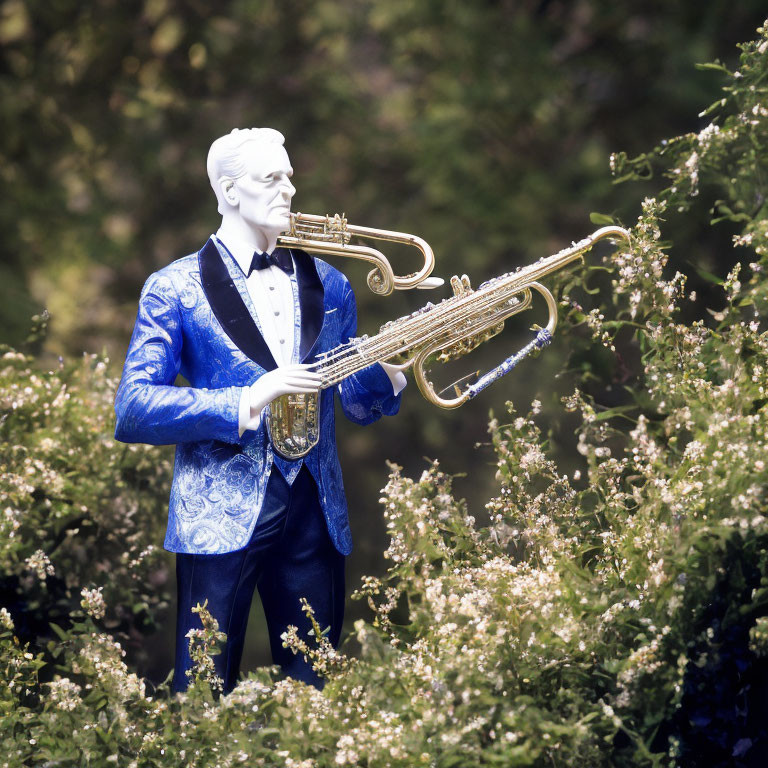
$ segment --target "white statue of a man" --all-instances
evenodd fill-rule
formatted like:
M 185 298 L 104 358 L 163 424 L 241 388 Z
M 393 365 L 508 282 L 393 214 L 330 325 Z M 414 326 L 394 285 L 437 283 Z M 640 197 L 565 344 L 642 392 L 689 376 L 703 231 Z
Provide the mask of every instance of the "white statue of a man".
M 303 459 L 287 460 L 272 448 L 261 410 L 280 394 L 318 392 L 321 378 L 308 367 L 316 356 L 341 344 L 357 333 L 355 297 L 343 273 L 297 249 L 276 248 L 277 237 L 288 227 L 291 200 L 295 192 L 290 161 L 280 132 L 262 128 L 233 131 L 212 143 L 206 168 L 222 214 L 221 226 L 198 252 L 179 259 L 150 276 L 142 291 L 136 323 L 116 399 L 116 437 L 122 441 L 177 445 L 165 548 L 177 554 L 178 605 L 174 690 L 185 690 L 191 664 L 186 633 L 200 623 L 190 609 L 204 601 L 228 639 L 223 653 L 213 658 L 226 693 L 236 684 L 253 592 L 257 587 L 265 610 L 273 659 L 291 676 L 321 686 L 321 680 L 302 657 L 282 647 L 281 634 L 292 624 L 309 643 L 314 642 L 299 599 L 306 597 L 335 648 L 339 641 L 344 610 L 344 562 L 352 544 L 335 442 L 333 392 L 337 391 L 345 416 L 363 425 L 397 412 L 404 378 L 397 368 L 372 365 L 319 394 L 319 441 Z M 191 383 L 187 388 L 173 385 L 179 372 Z

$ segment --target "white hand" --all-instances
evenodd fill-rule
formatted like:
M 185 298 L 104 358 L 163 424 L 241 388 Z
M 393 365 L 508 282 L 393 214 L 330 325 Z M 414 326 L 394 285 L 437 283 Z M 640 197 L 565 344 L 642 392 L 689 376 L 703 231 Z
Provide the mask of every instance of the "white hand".
M 318 391 L 322 380 L 320 374 L 309 370 L 310 365 L 302 364 L 295 364 L 275 369 L 266 373 L 250 385 L 250 405 L 252 418 L 258 415 L 265 406 L 280 395 L 292 393 L 310 393 Z
M 257 430 L 261 420 L 261 413 L 264 407 L 278 396 L 289 393 L 316 392 L 319 388 L 321 381 L 320 375 L 309 371 L 307 365 L 290 365 L 266 373 L 247 388 L 243 388 L 240 404 L 239 417 L 239 433 L 241 437 L 246 430 Z

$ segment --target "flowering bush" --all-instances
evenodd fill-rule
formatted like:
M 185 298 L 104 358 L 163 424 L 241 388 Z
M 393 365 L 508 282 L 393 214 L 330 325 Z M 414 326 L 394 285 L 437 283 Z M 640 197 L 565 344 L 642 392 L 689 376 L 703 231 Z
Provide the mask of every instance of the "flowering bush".
M 147 446 L 117 444 L 112 437 L 114 418 L 113 403 L 116 381 L 108 375 L 107 361 L 88 355 L 71 364 L 60 363 L 52 370 L 40 370 L 31 356 L 0 346 L 0 578 L 4 604 L 14 617 L 19 637 L 38 645 L 52 634 L 49 622 L 67 628 L 71 612 L 81 606 L 103 621 L 104 627 L 128 637 L 153 628 L 155 614 L 167 599 L 160 584 L 150 583 L 149 576 L 159 570 L 157 542 L 165 519 L 164 489 L 168 483 L 169 463 Z M 34 335 L 39 335 L 46 318 L 38 318 Z
M 142 538 L 114 530 L 151 510 L 120 481 L 129 467 L 150 489 L 161 471 L 149 472 L 142 448 L 116 449 L 98 408 L 102 370 L 87 359 L 64 390 L 63 373 L 32 374 L 29 361 L 7 351 L 2 381 L 10 436 L 19 447 L 7 447 L 5 493 L 9 508 L 2 536 L 6 566 L 39 601 L 45 584 L 60 572 L 67 576 L 75 624 L 62 634 L 54 659 L 16 639 L 14 625 L 25 617 L 16 605 L 0 612 L 2 764 L 166 766 L 284 765 L 290 768 L 349 765 L 392 766 L 542 765 L 641 766 L 692 764 L 755 765 L 766 749 L 766 720 L 752 683 L 765 677 L 768 648 L 767 373 L 768 218 L 761 177 L 768 154 L 768 111 L 763 107 L 768 71 L 768 30 L 760 29 L 760 39 L 747 45 L 707 129 L 671 140 L 643 158 L 612 157 L 617 178 L 644 176 L 660 166 L 671 184 L 644 203 L 629 246 L 604 258 L 612 289 L 589 311 L 578 302 L 575 282 L 561 281 L 566 334 L 583 325 L 611 352 L 637 350 L 642 360 L 621 406 L 603 406 L 584 380 L 561 404 L 578 418 L 578 447 L 587 475 L 561 473 L 541 429 L 540 403 L 490 424 L 500 492 L 486 504 L 490 523 L 482 526 L 451 493 L 451 481 L 435 462 L 416 482 L 393 467 L 382 500 L 391 540 L 385 555 L 392 563 L 384 579 L 366 578 L 353 597 L 368 600 L 373 619 L 356 623 L 353 642 L 336 652 L 316 625 L 317 647 L 310 648 L 289 627 L 284 642 L 309 658 L 328 681 L 322 692 L 263 669 L 249 675 L 230 695 L 218 697 L 209 657 L 222 637 L 204 606 L 199 606 L 202 628 L 190 636 L 196 666 L 189 692 L 172 697 L 165 684 L 152 693 L 124 666 L 121 645 L 97 626 L 121 598 L 134 597 L 132 572 L 144 562 Z M 703 184 L 719 192 L 716 213 L 739 228 L 733 244 L 747 256 L 748 267 L 736 267 L 722 282 L 721 304 L 691 321 L 685 275 L 669 274 L 663 217 L 691 209 Z M 117 537 L 135 547 L 118 578 L 98 579 L 95 564 L 74 553 L 96 553 L 118 563 Z M 111 474 L 94 478 L 76 448 L 101 452 Z M 98 536 L 81 521 L 103 515 L 112 517 Z M 44 660 L 58 671 L 51 680 L 39 682 Z M 63 411 L 44 404 L 74 392 Z

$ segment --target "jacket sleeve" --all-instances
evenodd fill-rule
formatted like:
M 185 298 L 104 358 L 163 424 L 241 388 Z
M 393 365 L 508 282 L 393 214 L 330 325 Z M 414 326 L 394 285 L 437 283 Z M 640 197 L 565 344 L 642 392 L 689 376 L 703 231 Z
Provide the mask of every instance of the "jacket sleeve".
M 182 330 L 178 299 L 170 277 L 156 272 L 147 281 L 142 291 L 136 320 L 115 402 L 116 421 L 115 438 L 123 442 L 139 442 L 160 445 L 214 439 L 236 444 L 240 442 L 238 434 L 238 416 L 241 387 L 216 389 L 173 386 L 180 369 Z
M 382 367 L 376 363 L 350 376 L 338 384 L 338 391 L 342 408 L 346 417 L 355 423 L 366 425 L 378 420 L 382 415 L 396 415 L 400 406 L 401 394 L 395 395 L 391 381 Z M 342 326 L 341 341 L 345 342 L 356 335 L 357 323 L 356 301 L 350 285 L 345 280 L 342 307 Z

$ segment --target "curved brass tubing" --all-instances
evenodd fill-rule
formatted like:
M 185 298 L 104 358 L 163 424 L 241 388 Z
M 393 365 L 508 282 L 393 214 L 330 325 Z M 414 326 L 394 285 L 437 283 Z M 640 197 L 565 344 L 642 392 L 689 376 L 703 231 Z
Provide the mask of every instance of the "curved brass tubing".
M 550 334 L 553 334 L 557 326 L 558 318 L 558 312 L 556 300 L 550 291 L 543 285 L 537 282 L 530 282 L 529 286 L 541 294 L 545 300 L 549 311 L 549 319 L 546 327 Z
M 517 304 L 510 306 L 508 296 L 505 301 L 507 306 L 479 325 L 474 326 L 465 332 L 458 338 L 440 339 L 422 348 L 413 358 L 413 373 L 418 387 L 425 399 L 444 409 L 452 409 L 460 407 L 469 399 L 470 395 L 466 390 L 460 395 L 455 398 L 449 399 L 440 397 L 435 391 L 433 384 L 428 379 L 423 366 L 429 356 L 456 344 L 460 340 L 474 337 L 487 328 L 504 321 L 516 314 L 525 310 L 531 305 L 532 299 L 531 289 L 527 287 L 520 290 L 522 295 Z M 530 287 L 548 292 L 546 288 L 537 283 L 531 283 Z
M 326 216 L 298 213 L 291 214 L 290 230 L 278 238 L 278 245 L 289 247 L 293 246 L 312 253 L 355 258 L 372 263 L 376 266 L 367 276 L 368 287 L 376 294 L 388 295 L 394 290 L 408 290 L 416 287 L 430 275 L 434 267 L 435 260 L 432 248 L 420 237 L 406 233 L 349 224 L 343 215 Z M 351 242 L 353 237 L 357 238 L 399 243 L 417 248 L 422 254 L 424 261 L 423 266 L 416 272 L 397 277 L 385 255 L 377 249 Z

